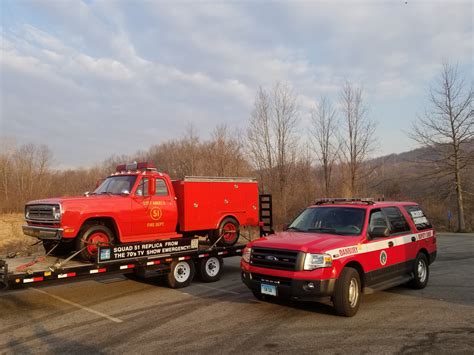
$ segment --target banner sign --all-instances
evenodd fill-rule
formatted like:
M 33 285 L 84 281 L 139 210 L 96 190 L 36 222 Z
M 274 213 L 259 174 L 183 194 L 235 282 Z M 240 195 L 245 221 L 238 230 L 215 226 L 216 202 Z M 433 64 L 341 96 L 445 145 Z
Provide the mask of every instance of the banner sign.
M 130 243 L 104 247 L 99 247 L 98 256 L 98 262 L 108 262 L 112 261 L 132 259 L 157 256 L 183 252 L 196 251 L 198 250 L 198 244 L 199 240 L 196 238 L 192 239 L 188 238 L 175 238 L 177 239 L 137 243 Z

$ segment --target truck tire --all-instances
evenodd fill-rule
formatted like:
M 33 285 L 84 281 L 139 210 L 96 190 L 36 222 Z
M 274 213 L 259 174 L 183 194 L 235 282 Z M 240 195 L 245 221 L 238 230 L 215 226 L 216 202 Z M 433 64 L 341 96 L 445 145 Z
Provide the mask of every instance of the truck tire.
M 345 267 L 336 282 L 333 298 L 333 302 L 336 313 L 342 316 L 351 317 L 357 313 L 360 304 L 361 294 L 361 287 L 360 276 L 357 270 L 353 268 Z
M 412 288 L 417 289 L 421 289 L 425 288 L 428 282 L 429 278 L 429 265 L 427 257 L 424 253 L 418 253 L 415 263 L 413 272 L 414 276 L 413 280 L 409 284 Z
M 195 273 L 195 264 L 191 261 L 173 261 L 171 265 L 171 271 L 167 274 L 166 279 L 167 285 L 171 288 L 175 289 L 185 287 L 189 285 L 192 281 L 194 277 Z
M 219 240 L 218 245 L 223 246 L 232 246 L 236 244 L 240 236 L 240 226 L 237 220 L 232 217 L 227 217 L 222 220 L 217 230 L 212 230 L 209 234 L 209 238 L 212 243 L 215 243 L 219 238 L 222 234 L 222 238 Z
M 221 258 L 215 257 L 210 257 L 198 261 L 197 266 L 197 273 L 200 280 L 204 282 L 213 282 L 217 281 L 221 278 L 223 261 Z
M 98 246 L 105 246 L 113 244 L 114 240 L 113 234 L 111 230 L 107 227 L 99 224 L 91 225 L 85 227 L 83 232 L 76 238 L 76 250 L 82 250 L 79 255 L 83 260 L 95 262 L 97 257 Z

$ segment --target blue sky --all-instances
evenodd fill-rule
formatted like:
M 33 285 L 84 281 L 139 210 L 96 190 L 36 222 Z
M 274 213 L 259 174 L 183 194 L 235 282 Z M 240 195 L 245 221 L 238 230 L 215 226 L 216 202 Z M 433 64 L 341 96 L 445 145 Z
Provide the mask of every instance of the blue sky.
M 378 155 L 406 151 L 416 146 L 405 134 L 417 114 L 422 113 L 427 104 L 427 89 L 439 72 L 441 63 L 446 60 L 458 64 L 461 71 L 472 81 L 473 39 L 473 2 L 393 1 L 244 2 L 178 1 L 23 1 L 1 0 L 1 107 L 0 136 L 14 137 L 18 144 L 30 142 L 49 144 L 58 165 L 63 167 L 86 166 L 98 163 L 113 154 L 127 154 L 182 135 L 189 124 L 193 124 L 203 138 L 207 138 L 217 124 L 225 123 L 232 130 L 245 130 L 258 86 L 270 87 L 278 81 L 290 84 L 298 95 L 301 119 L 299 133 L 305 140 L 309 122 L 309 113 L 316 99 L 325 94 L 336 102 L 341 84 L 347 79 L 364 87 L 371 118 L 378 122 Z

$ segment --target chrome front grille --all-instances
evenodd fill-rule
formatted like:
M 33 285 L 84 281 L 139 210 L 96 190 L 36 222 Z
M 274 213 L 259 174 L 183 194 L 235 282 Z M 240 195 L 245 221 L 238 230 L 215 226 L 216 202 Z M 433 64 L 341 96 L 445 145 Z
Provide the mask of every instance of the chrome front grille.
M 55 216 L 60 210 L 60 204 L 39 204 L 37 205 L 27 205 L 25 209 L 25 217 L 27 221 L 38 222 L 56 222 L 60 219 L 55 218 Z
M 250 261 L 251 265 L 260 267 L 265 268 L 269 268 L 293 271 L 300 269 L 301 259 L 300 255 L 303 255 L 297 251 L 284 250 L 280 249 L 271 249 L 269 248 L 253 247 Z

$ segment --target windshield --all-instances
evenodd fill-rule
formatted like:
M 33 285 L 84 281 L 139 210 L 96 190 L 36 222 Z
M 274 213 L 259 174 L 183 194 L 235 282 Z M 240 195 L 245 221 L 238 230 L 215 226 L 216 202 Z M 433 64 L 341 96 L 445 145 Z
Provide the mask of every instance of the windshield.
M 312 207 L 305 210 L 294 220 L 288 228 L 288 231 L 326 233 L 351 236 L 358 235 L 360 234 L 363 227 L 365 215 L 365 209 L 346 207 Z
M 136 180 L 137 176 L 133 175 L 128 175 L 124 176 L 113 176 L 109 177 L 103 181 L 101 185 L 94 191 L 94 194 L 120 194 L 126 191 L 130 193 L 133 187 Z

